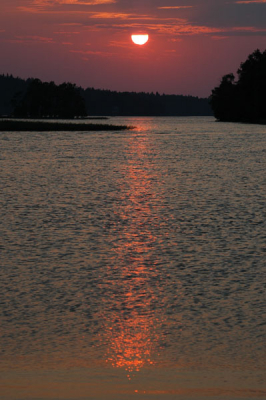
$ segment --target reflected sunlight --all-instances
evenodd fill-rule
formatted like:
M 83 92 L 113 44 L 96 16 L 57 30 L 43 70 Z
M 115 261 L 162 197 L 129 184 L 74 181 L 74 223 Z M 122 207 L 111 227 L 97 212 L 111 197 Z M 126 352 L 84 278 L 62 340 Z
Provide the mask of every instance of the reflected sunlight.
M 121 191 L 121 204 L 119 210 L 120 214 L 117 229 L 120 233 L 120 239 L 115 246 L 115 259 L 112 263 L 123 267 L 119 269 L 120 281 L 124 283 L 124 287 L 117 287 L 109 301 L 112 303 L 112 309 L 109 315 L 106 315 L 108 328 L 105 333 L 105 341 L 108 348 L 105 361 L 116 368 L 122 368 L 128 372 L 128 376 L 130 380 L 130 374 L 154 363 L 152 359 L 158 345 L 157 329 L 159 322 L 155 315 L 154 305 L 157 301 L 154 291 L 154 281 L 156 281 L 156 261 L 152 249 L 156 238 L 150 227 L 149 221 L 153 218 L 152 211 L 152 205 L 155 194 L 153 186 L 154 176 L 147 175 L 147 168 L 143 167 L 149 163 L 144 154 L 148 152 L 146 138 L 140 138 L 136 139 L 137 135 L 130 143 L 128 150 L 128 158 L 125 164 L 124 173 L 128 179 L 122 181 L 124 186 Z M 134 164 L 138 153 L 137 159 L 145 159 L 142 166 Z

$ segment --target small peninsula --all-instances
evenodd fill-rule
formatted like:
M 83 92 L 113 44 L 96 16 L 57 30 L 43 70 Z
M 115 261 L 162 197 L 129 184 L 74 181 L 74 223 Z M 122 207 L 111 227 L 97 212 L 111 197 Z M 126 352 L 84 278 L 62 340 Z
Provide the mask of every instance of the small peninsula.
M 105 124 L 79 123 L 56 122 L 42 121 L 19 120 L 15 119 L 14 120 L 8 119 L 0 119 L 0 132 L 21 131 L 37 131 L 41 132 L 68 131 L 84 132 L 97 131 L 112 131 L 129 130 L 134 128 L 130 126 Z
M 212 90 L 212 94 L 210 98 L 210 104 L 213 110 L 215 116 L 219 121 L 230 122 L 259 123 L 266 124 L 266 51 L 255 50 L 252 54 L 250 54 L 245 62 L 241 63 L 240 67 L 237 72 L 238 76 L 238 80 L 235 83 L 235 76 L 231 73 L 223 76 L 220 85 Z

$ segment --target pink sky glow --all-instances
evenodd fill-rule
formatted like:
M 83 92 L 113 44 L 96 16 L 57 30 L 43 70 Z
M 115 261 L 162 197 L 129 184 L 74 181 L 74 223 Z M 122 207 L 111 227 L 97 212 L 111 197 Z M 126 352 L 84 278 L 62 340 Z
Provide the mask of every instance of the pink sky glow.
M 121 91 L 139 91 L 202 96 L 209 96 L 212 88 L 218 84 L 222 76 L 231 72 L 235 73 L 240 63 L 246 59 L 249 54 L 258 48 L 262 51 L 266 49 L 266 0 L 232 1 L 228 0 L 66 0 L 1 0 L 0 25 L 0 73 L 10 73 L 23 78 L 34 77 L 58 83 L 68 81 L 84 87 L 91 87 Z M 131 40 L 131 34 L 149 34 L 149 41 L 143 46 L 135 45 Z

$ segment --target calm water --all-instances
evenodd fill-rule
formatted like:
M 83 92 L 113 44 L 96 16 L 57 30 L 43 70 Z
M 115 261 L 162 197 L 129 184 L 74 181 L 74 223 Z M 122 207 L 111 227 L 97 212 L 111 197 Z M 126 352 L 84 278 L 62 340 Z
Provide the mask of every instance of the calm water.
M 213 118 L 113 118 L 110 122 L 134 125 L 138 128 L 130 132 L 64 133 L 0 133 L 0 198 L 1 214 L 0 325 L 1 329 L 0 400 L 43 399 L 83 400 L 138 400 L 265 399 L 265 288 L 266 232 L 265 228 L 266 126 L 216 123 Z

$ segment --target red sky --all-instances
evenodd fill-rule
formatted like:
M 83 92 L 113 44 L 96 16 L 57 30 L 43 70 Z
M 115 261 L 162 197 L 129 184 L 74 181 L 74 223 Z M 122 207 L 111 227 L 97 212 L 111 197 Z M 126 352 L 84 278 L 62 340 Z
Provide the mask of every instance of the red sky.
M 92 87 L 123 91 L 138 91 L 208 96 L 212 88 L 218 84 L 222 76 L 231 72 L 235 73 L 241 62 L 255 49 L 266 50 L 266 0 L 233 1 L 229 0 L 0 0 L 0 73 L 10 73 L 23 78 L 34 77 L 58 83 L 69 81 L 85 87 Z M 150 41 L 142 47 L 132 44 L 130 34 L 139 32 L 150 34 Z

